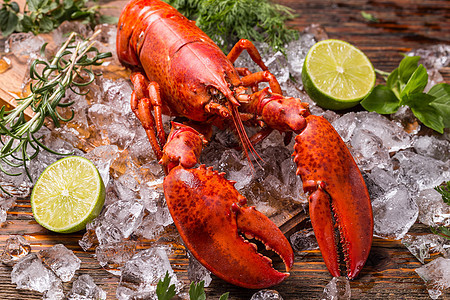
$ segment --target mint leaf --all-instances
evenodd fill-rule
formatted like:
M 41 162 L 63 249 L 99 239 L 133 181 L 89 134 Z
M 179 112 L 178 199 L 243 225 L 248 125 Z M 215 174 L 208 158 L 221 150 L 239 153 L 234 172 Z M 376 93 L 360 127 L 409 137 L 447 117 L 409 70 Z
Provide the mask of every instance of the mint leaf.
M 435 84 L 429 91 L 428 94 L 434 96 L 435 100 L 429 104 L 436 108 L 440 113 L 443 118 L 445 128 L 450 128 L 450 85 L 446 83 Z
M 204 281 L 200 281 L 197 285 L 193 282 L 191 283 L 189 291 L 190 300 L 206 300 L 206 295 L 204 291 Z
M 168 300 L 172 299 L 175 295 L 175 285 L 173 284 L 169 286 L 170 282 L 170 277 L 168 272 L 167 270 L 165 276 L 163 280 L 160 279 L 157 284 L 156 292 L 158 299 L 159 300 Z
M 414 72 L 416 70 L 418 62 L 420 58 L 420 56 L 405 56 L 402 60 L 399 65 L 398 71 L 400 79 L 403 83 L 407 83 Z
M 431 95 L 423 93 L 417 93 L 405 97 L 404 104 L 408 105 L 411 109 L 415 116 L 426 126 L 442 134 L 444 129 L 444 121 L 442 116 L 438 110 L 433 106 L 429 105 L 437 98 Z
M 424 66 L 420 64 L 415 70 L 410 77 L 407 83 L 404 87 L 401 92 L 402 99 L 404 95 L 408 95 L 416 93 L 422 93 L 428 82 L 428 75 L 426 70 Z
M 228 300 L 229 294 L 229 292 L 222 294 L 219 299 L 220 300 Z
M 361 105 L 368 111 L 374 111 L 380 114 L 388 114 L 395 113 L 398 109 L 400 105 L 400 101 L 394 93 L 390 88 L 382 85 L 377 85 L 372 91 L 366 98 L 361 101 Z

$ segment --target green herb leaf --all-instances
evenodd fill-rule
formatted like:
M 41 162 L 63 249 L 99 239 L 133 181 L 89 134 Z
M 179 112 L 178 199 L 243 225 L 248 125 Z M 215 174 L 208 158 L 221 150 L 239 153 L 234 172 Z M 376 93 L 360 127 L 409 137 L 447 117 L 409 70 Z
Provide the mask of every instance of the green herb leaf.
M 191 283 L 189 291 L 190 300 L 206 300 L 206 295 L 204 289 L 204 281 L 201 281 L 197 284 L 194 282 Z
M 420 56 L 405 56 L 402 60 L 399 65 L 399 76 L 402 83 L 407 83 L 411 76 L 414 72 L 418 66 L 418 61 L 420 60 Z
M 429 91 L 428 94 L 434 96 L 435 100 L 429 104 L 436 108 L 443 118 L 445 128 L 450 128 L 450 85 L 446 83 L 435 84 Z
M 368 111 L 374 111 L 380 114 L 391 114 L 396 112 L 400 106 L 400 101 L 391 89 L 385 86 L 381 85 L 377 85 L 367 97 L 361 101 L 361 105 Z
M 361 14 L 364 19 L 369 22 L 379 22 L 379 20 L 371 14 L 364 11 L 361 11 Z
M 118 17 L 116 17 L 105 15 L 101 15 L 100 18 L 99 23 L 113 24 L 117 24 L 118 22 Z
M 158 299 L 159 300 L 168 300 L 172 299 L 175 295 L 175 285 L 173 284 L 169 286 L 171 278 L 170 277 L 168 272 L 167 270 L 165 276 L 163 280 L 160 279 L 157 284 L 156 292 Z
M 433 233 L 445 238 L 449 240 L 450 240 L 450 228 L 447 228 L 443 226 L 440 226 L 436 228 L 430 227 L 432 228 L 430 228 Z
M 404 104 L 408 105 L 411 109 L 414 114 L 423 124 L 432 129 L 442 134 L 444 127 L 444 123 L 443 118 L 439 112 L 436 108 L 429 104 L 436 98 L 428 94 L 422 93 L 418 93 L 416 94 L 412 94 L 405 97 Z
M 5 27 L 3 28 L 2 29 L 2 34 L 3 36 L 7 36 L 14 32 L 18 24 L 18 22 L 19 20 L 17 15 L 12 12 L 9 12 L 7 19 L 7 23 Z
M 27 5 L 29 10 L 32 11 L 36 12 L 39 9 L 41 1 L 39 0 L 27 0 Z
M 52 19 L 51 19 L 48 17 L 45 16 L 40 20 L 39 25 L 39 31 L 44 33 L 45 32 L 49 32 L 53 30 L 54 26 Z
M 439 192 L 442 196 L 442 200 L 447 204 L 450 205 L 450 181 L 448 181 L 444 184 L 446 185 L 435 187 L 435 190 Z
M 225 292 L 227 293 L 222 294 L 219 299 L 220 300 L 228 300 L 229 296 L 229 292 Z
M 402 99 L 405 95 L 407 96 L 416 93 L 422 93 L 428 82 L 428 75 L 426 69 L 422 66 L 424 65 L 419 65 L 415 70 L 409 78 L 409 79 L 404 87 L 401 92 L 401 95 Z

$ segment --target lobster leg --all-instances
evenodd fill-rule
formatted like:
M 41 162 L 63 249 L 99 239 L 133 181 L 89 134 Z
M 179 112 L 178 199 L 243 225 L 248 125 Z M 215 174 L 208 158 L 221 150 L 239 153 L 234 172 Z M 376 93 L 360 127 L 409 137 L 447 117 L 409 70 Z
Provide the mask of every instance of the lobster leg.
M 227 56 L 228 59 L 233 63 L 235 62 L 238 57 L 239 57 L 243 50 L 247 50 L 248 53 L 253 61 L 260 66 L 263 71 L 267 71 L 268 69 L 267 67 L 262 60 L 261 56 L 259 52 L 252 42 L 246 39 L 241 39 L 236 43 Z
M 241 79 L 243 86 L 253 86 L 261 82 L 268 82 L 272 92 L 279 94 L 282 94 L 282 91 L 277 79 L 276 78 L 273 74 L 268 71 L 261 71 L 263 72 L 258 72 L 250 74 L 241 78 Z
M 162 156 L 161 145 L 165 145 L 166 139 L 165 132 L 164 132 L 162 120 L 162 103 L 160 95 L 159 86 L 156 82 L 151 82 L 147 84 L 147 81 L 145 75 L 139 72 L 134 72 L 131 76 L 131 81 L 134 88 L 131 99 L 131 106 L 132 110 L 141 122 L 146 132 L 154 152 L 160 160 Z M 154 117 L 152 114 L 153 110 Z
M 186 246 L 197 259 L 202 264 L 217 276 L 233 284 L 248 288 L 265 288 L 279 283 L 290 274 L 276 271 L 272 266 L 270 259 L 258 253 L 255 245 L 246 240 L 244 236 L 253 237 L 263 242 L 267 248 L 272 249 L 279 254 L 285 263 L 287 271 L 291 268 L 293 261 L 293 252 L 288 241 L 275 224 L 253 207 L 247 207 L 245 198 L 234 188 L 234 183 L 224 178 L 224 173 L 219 173 L 202 165 L 197 168 L 190 168 L 197 164 L 202 145 L 202 136 L 189 126 L 175 123 L 165 147 L 162 162 L 169 172 L 164 181 L 164 190 L 166 201 L 176 226 Z

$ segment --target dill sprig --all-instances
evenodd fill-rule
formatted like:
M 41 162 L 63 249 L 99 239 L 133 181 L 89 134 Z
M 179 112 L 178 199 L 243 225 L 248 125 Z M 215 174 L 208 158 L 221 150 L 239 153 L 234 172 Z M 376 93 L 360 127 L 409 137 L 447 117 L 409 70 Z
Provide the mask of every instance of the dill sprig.
M 79 92 L 73 88 L 86 86 L 93 82 L 96 75 L 88 66 L 96 66 L 102 64 L 102 60 L 111 56 L 110 52 L 103 53 L 93 46 L 95 42 L 94 38 L 100 33 L 100 29 L 87 39 L 83 39 L 73 32 L 59 49 L 51 61 L 38 59 L 34 60 L 30 67 L 30 78 L 34 83 L 30 85 L 31 94 L 24 98 L 17 99 L 18 105 L 13 109 L 7 111 L 4 105 L 0 110 L 0 140 L 1 144 L 0 155 L 0 170 L 10 176 L 19 176 L 23 171 L 16 173 L 9 172 L 5 167 L 23 168 L 31 182 L 32 180 L 26 163 L 37 157 L 41 149 L 60 155 L 67 155 L 52 150 L 43 144 L 40 137 L 35 136 L 48 116 L 56 128 L 60 127 L 60 123 L 70 121 L 74 115 L 73 109 L 69 118 L 65 118 L 58 112 L 57 108 L 67 108 L 75 102 L 61 102 L 64 98 L 67 88 L 80 95 L 87 94 Z M 34 113 L 30 120 L 26 120 L 24 111 L 29 107 Z M 45 43 L 41 49 L 42 56 L 47 45 Z
M 232 45 L 242 38 L 248 39 L 252 41 L 266 42 L 275 50 L 285 52 L 285 44 L 293 40 L 298 38 L 299 34 L 297 30 L 291 29 L 286 26 L 285 22 L 290 19 L 294 18 L 293 10 L 288 7 L 278 4 L 273 3 L 268 0 L 164 0 L 177 9 L 189 19 L 196 20 L 196 25 L 199 27 L 209 36 L 225 51 L 230 50 L 228 46 Z

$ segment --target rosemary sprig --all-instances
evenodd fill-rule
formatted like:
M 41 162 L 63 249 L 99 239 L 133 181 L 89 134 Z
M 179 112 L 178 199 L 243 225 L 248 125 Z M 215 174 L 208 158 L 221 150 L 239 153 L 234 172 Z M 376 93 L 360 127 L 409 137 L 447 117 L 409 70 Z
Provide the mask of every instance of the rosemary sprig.
M 103 53 L 93 46 L 95 42 L 94 38 L 100 33 L 100 29 L 87 39 L 80 38 L 76 33 L 72 33 L 62 45 L 51 61 L 37 59 L 32 62 L 30 69 L 30 77 L 35 83 L 30 85 L 31 93 L 26 98 L 17 99 L 18 106 L 7 112 L 4 105 L 0 110 L 0 140 L 1 144 L 0 155 L 0 170 L 10 176 L 17 176 L 23 172 L 14 173 L 10 172 L 4 167 L 8 166 L 15 168 L 23 168 L 30 180 L 32 179 L 26 164 L 36 157 L 42 149 L 58 155 L 65 155 L 65 154 L 54 151 L 44 145 L 41 140 L 36 134 L 44 124 L 45 120 L 48 116 L 56 127 L 60 127 L 60 122 L 70 121 L 74 115 L 73 110 L 70 118 L 65 118 L 58 112 L 57 107 L 66 108 L 75 102 L 61 102 L 68 88 L 76 94 L 84 95 L 73 88 L 89 85 L 95 78 L 96 74 L 86 67 L 102 64 L 102 60 L 112 56 L 110 52 Z M 24 112 L 29 107 L 36 114 L 27 122 Z M 46 43 L 41 48 L 42 54 L 45 50 Z

